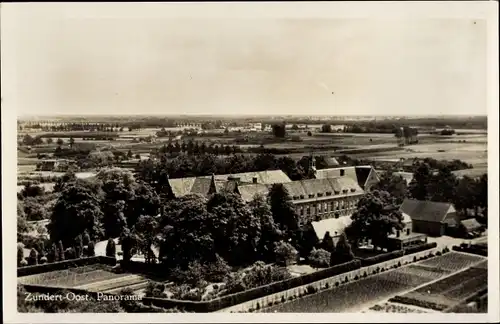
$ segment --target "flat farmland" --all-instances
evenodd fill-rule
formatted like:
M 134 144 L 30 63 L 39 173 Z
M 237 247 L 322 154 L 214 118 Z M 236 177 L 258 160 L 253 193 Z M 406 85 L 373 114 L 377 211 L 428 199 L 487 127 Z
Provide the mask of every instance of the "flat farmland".
M 374 275 L 308 296 L 260 310 L 263 312 L 356 312 L 401 293 L 403 293 L 451 274 L 451 273 L 465 269 L 485 259 L 483 258 L 454 252 L 450 252 L 444 255 L 436 257 Z

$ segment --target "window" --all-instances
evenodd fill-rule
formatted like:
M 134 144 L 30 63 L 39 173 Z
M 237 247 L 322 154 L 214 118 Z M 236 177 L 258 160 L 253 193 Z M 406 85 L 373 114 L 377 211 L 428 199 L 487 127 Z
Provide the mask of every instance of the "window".
M 303 206 L 300 206 L 300 215 L 304 215 L 304 210 Z
M 334 210 L 334 202 L 332 202 L 334 201 L 330 202 L 330 210 Z
M 410 235 L 410 230 L 411 229 L 407 228 L 406 233 L 408 235 Z
M 323 193 L 318 193 L 317 195 L 318 197 L 322 197 L 323 195 Z
M 309 194 L 309 198 L 314 198 L 314 194 Z
M 326 212 L 328 211 L 328 206 L 326 202 L 323 204 L 323 211 Z
M 306 208 L 306 215 L 307 215 L 311 214 L 311 210 L 309 204 Z
M 321 203 L 318 203 L 317 205 L 317 209 L 318 211 L 316 212 L 320 213 L 321 211 Z

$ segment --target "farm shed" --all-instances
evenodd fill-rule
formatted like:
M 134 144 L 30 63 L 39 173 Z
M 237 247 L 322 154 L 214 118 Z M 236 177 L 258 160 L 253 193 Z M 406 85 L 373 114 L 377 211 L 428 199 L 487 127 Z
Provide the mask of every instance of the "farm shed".
M 483 225 L 476 220 L 475 218 L 471 218 L 471 219 L 462 220 L 460 223 L 460 233 L 466 236 L 474 233 L 475 232 L 479 232 L 483 229 Z
M 413 232 L 423 233 L 428 235 L 437 237 L 445 234 L 449 230 L 453 231 L 459 227 L 459 220 L 454 206 L 450 203 L 414 200 L 406 198 L 400 208 L 403 213 L 407 214 L 411 217 L 413 225 Z

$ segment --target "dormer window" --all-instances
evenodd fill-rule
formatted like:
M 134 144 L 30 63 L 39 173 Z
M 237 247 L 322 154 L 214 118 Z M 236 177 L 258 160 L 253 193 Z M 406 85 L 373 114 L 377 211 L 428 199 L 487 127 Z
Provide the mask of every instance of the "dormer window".
M 296 200 L 300 197 L 297 196 L 293 196 L 293 200 Z
M 344 194 L 347 194 L 348 192 L 347 188 L 346 190 L 345 188 L 343 191 Z
M 309 194 L 309 198 L 314 198 L 314 194 Z
M 355 188 L 351 188 L 350 190 L 351 192 L 355 192 L 357 190 Z
M 304 199 L 304 195 L 300 195 L 300 199 Z
M 326 196 L 331 196 L 332 193 L 329 191 L 327 191 L 326 194 Z
M 317 195 L 318 197 L 322 197 L 323 195 L 323 193 L 318 193 Z
M 335 194 L 337 195 L 340 194 L 340 191 L 335 190 Z

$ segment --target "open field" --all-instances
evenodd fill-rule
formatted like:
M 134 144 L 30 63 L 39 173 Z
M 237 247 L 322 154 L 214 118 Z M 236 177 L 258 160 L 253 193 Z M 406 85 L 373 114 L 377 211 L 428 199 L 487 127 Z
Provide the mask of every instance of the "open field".
M 439 256 L 378 274 L 311 295 L 261 310 L 264 312 L 354 312 L 381 301 L 414 288 L 433 281 L 457 271 L 464 269 L 479 262 L 486 258 L 454 252 L 450 252 L 442 256 Z

